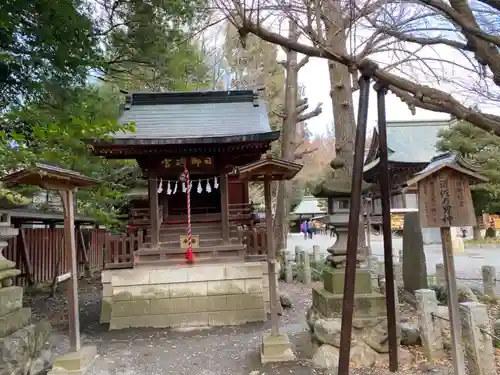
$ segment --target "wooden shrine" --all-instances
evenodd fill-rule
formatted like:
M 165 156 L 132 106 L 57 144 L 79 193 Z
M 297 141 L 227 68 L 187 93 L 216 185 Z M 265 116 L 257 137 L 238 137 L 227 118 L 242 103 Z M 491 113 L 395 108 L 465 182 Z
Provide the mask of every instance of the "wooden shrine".
M 265 321 L 271 309 L 270 297 L 276 295 L 276 283 L 270 282 L 266 255 L 271 249 L 263 236 L 266 229 L 255 225 L 248 195 L 248 178 L 242 177 L 247 169 L 266 169 L 270 163 L 261 157 L 279 137 L 279 132 L 272 131 L 269 124 L 266 103 L 250 90 L 150 93 L 135 93 L 128 96 L 120 121 L 135 124 L 135 132 L 113 135 L 108 139 L 92 143 L 95 154 L 109 158 L 136 159 L 148 184 L 147 198 L 131 209 L 131 230 L 143 229 L 146 233 L 135 249 L 121 248 L 127 251 L 133 250 L 133 263 L 115 263 L 112 268 L 102 273 L 103 291 L 101 323 L 109 323 L 110 330 L 134 327 L 201 327 L 242 324 L 248 322 Z M 249 244 L 259 242 L 264 248 L 257 254 L 251 253 Z
M 135 159 L 148 182 L 147 196 L 142 200 L 137 200 L 130 213 L 130 230 L 142 229 L 146 232 L 145 241 L 135 252 L 135 266 L 146 266 L 154 263 L 175 264 L 182 262 L 185 250 L 185 237 L 187 233 L 187 188 L 184 181 L 184 166 L 189 173 L 190 185 L 190 224 L 193 239 L 197 239 L 194 253 L 198 261 L 216 261 L 228 258 L 244 260 L 245 250 L 238 236 L 238 226 L 250 227 L 254 219 L 248 193 L 248 182 L 237 178 L 229 173 L 235 168 L 259 160 L 269 147 L 271 142 L 279 139 L 279 133 L 271 130 L 267 115 L 267 105 L 253 91 L 247 90 L 149 93 L 136 93 L 128 95 L 120 123 L 135 123 L 135 132 L 116 134 L 105 140 L 96 141 L 92 145 L 95 154 L 108 158 Z

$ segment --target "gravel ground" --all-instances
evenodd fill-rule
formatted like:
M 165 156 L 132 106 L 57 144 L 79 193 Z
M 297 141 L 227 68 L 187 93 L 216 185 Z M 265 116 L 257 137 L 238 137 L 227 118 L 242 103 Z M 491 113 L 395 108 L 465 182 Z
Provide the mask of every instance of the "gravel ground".
M 106 374 L 121 375 L 249 375 L 282 375 L 286 374 L 303 375 L 327 375 L 310 368 L 310 359 L 312 350 L 304 314 L 311 303 L 311 289 L 300 284 L 290 284 L 280 283 L 280 291 L 290 297 L 294 305 L 292 309 L 285 310 L 281 320 L 281 325 L 292 341 L 298 358 L 296 362 L 284 364 L 269 364 L 264 366 L 260 365 L 259 348 L 263 332 L 269 328 L 269 322 L 242 326 L 187 332 L 151 329 L 108 331 L 106 325 L 99 325 L 101 290 L 100 279 L 80 281 L 80 318 L 83 343 L 97 345 L 99 356 L 89 374 L 96 375 Z M 32 307 L 35 318 L 48 318 L 53 325 L 52 341 L 54 354 L 68 351 L 66 293 L 62 291 L 52 298 L 43 295 L 25 296 L 26 305 Z M 447 374 L 450 367 L 448 359 L 438 366 L 431 366 L 426 363 L 419 348 L 403 348 L 400 369 L 396 374 Z M 387 370 L 387 359 L 385 358 L 371 369 L 352 369 L 350 374 L 361 375 L 383 375 L 391 373 Z M 402 314 L 413 321 L 415 312 L 405 305 Z

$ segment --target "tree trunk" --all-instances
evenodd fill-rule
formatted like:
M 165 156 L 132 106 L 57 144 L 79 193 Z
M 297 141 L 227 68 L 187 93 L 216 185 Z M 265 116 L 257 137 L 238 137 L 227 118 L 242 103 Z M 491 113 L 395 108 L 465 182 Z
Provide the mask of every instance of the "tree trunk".
M 332 104 L 334 121 L 336 154 L 346 163 L 345 167 L 348 180 L 352 179 L 356 122 L 353 104 L 353 91 L 351 79 L 351 75 L 347 67 L 333 61 L 329 61 L 328 65 L 331 89 L 330 94 Z M 325 23 L 325 28 L 327 40 L 327 44 L 333 52 L 339 53 L 345 55 L 347 51 L 346 45 L 347 41 L 345 30 L 339 28 L 337 25 L 342 25 L 343 22 L 340 2 L 338 0 L 330 3 L 328 22 Z M 360 215 L 358 229 L 358 249 L 363 249 L 364 256 L 366 254 L 366 244 L 364 226 L 363 211 Z
M 296 106 L 297 108 L 298 74 L 298 70 L 297 53 L 293 51 L 288 51 L 287 55 L 285 101 L 284 110 L 285 117 L 283 121 L 281 136 L 281 158 L 292 162 L 295 149 L 295 138 L 297 119 Z M 278 188 L 275 229 L 276 233 L 276 250 L 286 249 L 287 244 L 287 237 L 288 227 L 287 218 L 290 204 L 289 199 L 291 187 L 289 181 L 279 181 Z M 290 27 L 289 36 L 293 40 L 297 41 L 299 35 L 296 24 L 290 21 L 289 26 Z

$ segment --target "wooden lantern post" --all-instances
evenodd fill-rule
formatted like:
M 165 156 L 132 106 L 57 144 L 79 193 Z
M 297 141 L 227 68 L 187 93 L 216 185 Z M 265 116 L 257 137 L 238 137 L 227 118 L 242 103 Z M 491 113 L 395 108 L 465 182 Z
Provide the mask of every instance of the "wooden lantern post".
M 274 159 L 268 154 L 267 158 L 246 165 L 236 169 L 234 173 L 241 179 L 252 181 L 260 181 L 264 183 L 264 187 L 267 237 L 267 255 L 269 286 L 270 305 L 271 321 L 271 330 L 270 334 L 264 337 L 261 352 L 261 359 L 262 363 L 273 362 L 283 362 L 295 359 L 289 340 L 286 334 L 280 332 L 279 327 L 279 312 L 278 308 L 279 300 L 277 293 L 276 263 L 274 229 L 274 222 L 272 214 L 271 199 L 271 186 L 273 181 L 284 180 L 290 180 L 301 170 L 302 166 L 298 164 L 287 161 Z
M 465 375 L 465 366 L 464 357 L 461 346 L 461 329 L 455 269 L 453 257 L 451 227 L 458 227 L 475 226 L 476 224 L 469 182 L 474 181 L 486 181 L 485 177 L 454 164 L 444 163 L 423 171 L 409 181 L 408 185 L 418 184 L 418 201 L 421 224 L 422 228 L 440 228 L 442 243 L 442 247 L 448 294 L 448 305 L 451 329 L 452 343 L 452 354 L 454 370 L 456 375 Z
M 64 247 L 66 262 L 70 267 L 71 276 L 68 283 L 68 312 L 69 334 L 70 352 L 57 358 L 54 363 L 54 367 L 63 367 L 69 365 L 71 370 L 86 368 L 96 355 L 96 348 L 92 346 L 81 347 L 78 296 L 78 275 L 74 220 L 74 193 L 77 189 L 97 185 L 99 181 L 86 177 L 77 172 L 56 167 L 37 163 L 32 167 L 15 172 L 2 178 L 4 182 L 12 184 L 23 184 L 40 186 L 44 189 L 58 191 L 62 200 L 64 212 Z

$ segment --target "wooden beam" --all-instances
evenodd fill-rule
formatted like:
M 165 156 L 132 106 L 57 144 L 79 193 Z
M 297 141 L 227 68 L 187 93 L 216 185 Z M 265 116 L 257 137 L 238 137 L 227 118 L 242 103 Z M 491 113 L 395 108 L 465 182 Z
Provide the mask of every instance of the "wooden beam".
M 159 244 L 159 227 L 158 208 L 159 206 L 157 188 L 157 177 L 150 174 L 148 181 L 149 214 L 151 226 L 151 248 L 153 249 L 158 248 Z
M 222 173 L 220 177 L 220 182 L 221 206 L 222 232 L 223 244 L 229 243 L 229 212 L 228 189 L 228 178 L 227 173 Z
M 89 265 L 89 261 L 88 252 L 85 240 L 83 234 L 83 232 L 80 226 L 77 226 L 77 233 L 79 240 L 80 244 L 79 249 L 81 253 L 84 265 Z
M 70 352 L 77 352 L 81 349 L 80 334 L 79 307 L 78 296 L 78 279 L 77 258 L 75 238 L 74 217 L 73 190 L 59 190 L 63 204 L 64 210 L 64 227 L 65 253 L 66 261 L 70 266 L 71 276 L 68 283 L 68 314 L 69 330 Z

